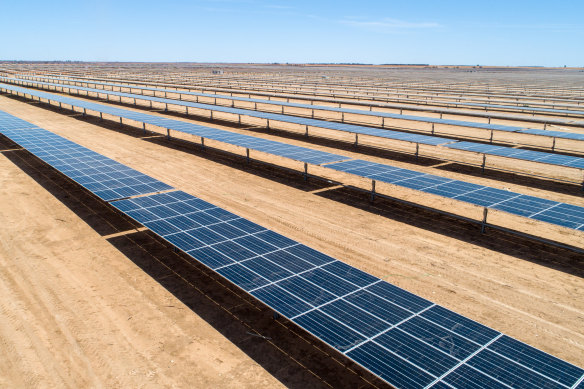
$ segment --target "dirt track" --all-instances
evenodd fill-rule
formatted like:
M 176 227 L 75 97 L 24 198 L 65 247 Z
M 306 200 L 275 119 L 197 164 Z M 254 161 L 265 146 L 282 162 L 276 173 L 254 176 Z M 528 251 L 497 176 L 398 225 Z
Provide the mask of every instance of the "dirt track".
M 303 354 L 305 343 L 287 330 L 244 298 L 233 293 L 199 270 L 181 264 L 182 260 L 144 231 L 115 237 L 110 234 L 131 230 L 134 226 L 21 151 L 10 151 L 0 154 L 0 366 L 0 387 L 271 387 L 283 384 L 296 387 L 325 385 L 317 375 L 333 386 L 366 382 L 343 372 L 342 366 L 313 363 L 325 357 L 318 351 L 306 352 L 312 363 L 305 369 L 291 360 Z M 315 181 L 305 184 L 271 168 L 245 165 L 237 160 L 158 139 L 141 140 L 138 132 L 105 128 L 1 96 L 0 108 L 177 187 L 277 231 L 577 365 L 584 366 L 584 272 L 581 255 L 547 247 L 494 231 L 482 237 L 475 226 L 382 200 L 370 206 L 364 197 L 346 190 L 310 193 L 323 186 Z M 576 196 L 504 183 L 510 189 L 575 203 Z M 252 329 L 275 335 L 271 343 L 246 333 Z M 176 281 L 166 285 L 166 276 Z M 10 145 L 3 139 L 2 150 Z M 443 175 L 460 176 L 455 171 Z

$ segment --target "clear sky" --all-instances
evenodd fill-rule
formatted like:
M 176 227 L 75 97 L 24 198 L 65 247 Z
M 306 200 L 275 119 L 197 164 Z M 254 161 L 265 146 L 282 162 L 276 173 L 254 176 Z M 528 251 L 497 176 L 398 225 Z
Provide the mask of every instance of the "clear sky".
M 0 59 L 9 60 L 158 61 L 229 62 L 287 62 L 294 63 L 317 62 L 402 63 L 506 65 L 584 66 L 584 0 L 485 0 L 481 1 L 427 0 L 398 1 L 386 0 L 295 0 L 157 0 L 99 0 L 54 1 L 44 0 L 0 0 Z

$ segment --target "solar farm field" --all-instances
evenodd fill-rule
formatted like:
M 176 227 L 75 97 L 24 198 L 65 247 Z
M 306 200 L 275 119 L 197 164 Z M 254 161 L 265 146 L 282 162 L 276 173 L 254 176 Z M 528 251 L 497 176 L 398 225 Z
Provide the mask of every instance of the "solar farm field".
M 584 82 L 578 69 L 375 66 L 121 63 L 0 63 L 0 356 L 0 387 L 74 387 L 517 388 L 584 388 Z

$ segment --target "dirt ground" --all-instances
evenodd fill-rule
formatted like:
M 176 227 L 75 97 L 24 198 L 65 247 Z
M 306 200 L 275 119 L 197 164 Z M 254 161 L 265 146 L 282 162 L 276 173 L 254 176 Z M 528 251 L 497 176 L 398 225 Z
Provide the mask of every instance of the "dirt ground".
M 325 349 L 282 321 L 273 321 L 269 312 L 176 253 L 63 178 L 24 151 L 2 151 L 0 158 L 0 387 L 318 387 L 362 387 L 379 384 L 366 375 L 361 379 Z M 343 188 L 327 190 L 326 184 L 311 179 L 306 185 L 301 178 L 258 164 L 247 166 L 241 160 L 160 138 L 141 138 L 141 132 L 109 125 L 105 127 L 0 95 L 0 108 L 176 187 L 254 221 L 579 366 L 584 366 L 584 256 L 496 231 L 481 235 L 474 225 L 381 199 L 372 205 L 364 195 Z M 439 174 L 579 204 L 582 197 L 556 186 L 531 188 L 522 181 L 507 182 L 445 170 Z M 0 149 L 11 148 L 10 142 L 0 138 Z M 336 152 L 329 147 L 312 143 L 311 147 Z M 408 161 L 391 162 L 398 166 L 411 167 Z M 417 170 L 432 171 L 436 168 L 416 166 Z M 289 143 L 304 144 L 298 140 L 286 139 Z

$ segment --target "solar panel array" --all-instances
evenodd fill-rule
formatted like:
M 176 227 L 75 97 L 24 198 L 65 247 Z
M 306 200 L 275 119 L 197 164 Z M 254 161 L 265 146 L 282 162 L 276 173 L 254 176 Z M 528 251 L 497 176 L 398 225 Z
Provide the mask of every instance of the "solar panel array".
M 456 120 L 430 118 L 423 116 L 406 115 L 375 111 L 371 111 L 304 104 L 253 98 L 248 98 L 235 96 L 176 90 L 159 88 L 130 85 L 84 80 L 65 79 L 56 79 L 62 81 L 88 83 L 98 85 L 146 90 L 154 92 L 175 93 L 180 93 L 184 95 L 188 95 L 212 98 L 220 98 L 264 104 L 273 104 L 283 106 L 313 109 L 338 112 L 353 113 L 363 115 L 426 122 L 438 124 L 443 124 L 501 131 L 510 131 L 512 132 L 523 131 L 523 127 L 512 126 L 493 124 L 487 124 Z M 580 111 L 520 107 L 474 103 L 446 102 L 444 103 L 465 106 L 471 106 L 527 110 L 534 111 L 562 113 L 568 113 L 576 115 L 584 115 L 584 112 Z M 14 80 L 29 82 L 28 80 L 16 79 Z M 541 135 L 552 136 L 548 134 Z M 33 81 L 42 83 L 41 81 Z
M 217 129 L 139 112 L 116 108 L 105 105 L 80 100 L 3 84 L 0 84 L 3 88 L 25 93 L 75 106 L 137 121 L 222 142 L 241 147 L 247 148 L 312 164 L 319 164 L 350 159 L 344 156 L 296 146 L 281 142 L 274 141 Z
M 551 387 L 563 388 L 570 387 L 582 377 L 584 371 L 500 333 L 299 243 L 183 192 L 173 192 L 113 202 L 114 206 L 279 313 L 396 387 L 404 388 L 443 387 L 515 387 L 530 388 Z
M 556 114 L 562 114 L 571 115 L 584 116 L 584 111 L 571 110 L 551 108 L 529 107 L 519 106 L 499 105 L 495 104 L 475 103 L 469 103 L 447 102 L 445 103 L 460 105 L 476 107 L 481 107 L 495 109 L 501 109 L 516 110 L 534 112 L 542 112 Z
M 584 207 L 567 204 L 488 187 L 406 169 L 397 168 L 390 165 L 369 162 L 283 143 L 235 133 L 139 112 L 112 107 L 105 105 L 18 87 L 0 84 L 4 88 L 32 94 L 36 96 L 122 117 L 224 142 L 236 146 L 253 148 L 257 146 L 260 151 L 313 164 L 325 164 L 325 168 L 341 171 L 378 181 L 422 191 L 444 197 L 466 202 L 478 206 L 496 209 L 516 215 L 533 219 L 576 230 L 584 230 Z M 418 178 L 412 181 L 408 178 Z
M 546 222 L 577 230 L 584 230 L 584 207 L 554 201 L 494 188 L 415 171 L 362 160 L 351 160 L 327 165 L 328 168 L 391 184 L 469 203 L 479 206 L 503 211 L 528 218 Z
M 529 129 L 527 130 L 523 130 L 522 133 L 536 135 L 540 135 L 553 137 L 567 139 L 582 141 L 584 140 L 584 134 L 578 133 L 572 133 L 557 131 L 537 129 Z
M 445 145 L 447 147 L 457 149 L 477 152 L 492 155 L 512 158 L 551 164 L 584 169 L 584 158 L 542 152 L 529 150 L 525 150 L 499 146 L 493 145 L 470 142 L 457 142 Z
M 39 128 L 31 123 L 25 121 L 21 119 L 7 113 L 3 111 L 0 111 L 0 131 L 15 129 L 28 129 Z
M 584 379 L 584 370 L 525 344 L 335 259 L 180 190 L 110 202 L 113 206 L 287 318 L 390 384 L 400 388 L 457 388 L 512 387 L 521 388 L 573 388 Z M 5 135 L 74 179 L 87 168 L 76 165 L 97 161 L 112 166 L 124 166 L 42 129 L 3 130 Z M 62 160 L 64 150 L 79 161 Z M 87 189 L 99 196 L 102 189 L 85 185 Z
M 475 144 L 477 148 L 483 147 L 481 153 L 503 156 L 501 149 L 517 150 L 509 147 L 499 146 L 496 152 L 492 152 L 481 143 L 467 142 L 461 142 L 446 138 L 419 134 L 414 134 L 385 129 L 307 118 L 228 107 L 148 96 L 90 88 L 64 85 L 72 89 L 110 94 L 117 96 L 131 98 L 139 98 L 145 100 L 234 114 L 303 125 L 383 138 L 388 139 L 437 146 L 443 146 L 465 150 L 465 147 L 456 147 L 457 142 L 467 145 Z M 442 119 L 384 113 L 326 107 L 316 107 L 312 105 L 307 105 L 279 102 L 277 104 L 300 106 L 340 112 L 357 113 L 367 115 L 371 114 L 379 116 L 461 126 L 493 130 L 524 133 L 529 134 L 576 140 L 584 140 L 584 134 L 532 129 L 527 131 L 517 127 Z M 561 163 L 555 163 L 556 158 L 546 158 L 541 154 L 524 153 L 519 159 L 562 166 L 576 167 L 575 164 L 568 165 Z M 34 82 L 38 84 L 56 86 L 63 86 L 62 84 Z M 514 158 L 515 151 L 510 151 L 507 157 Z M 257 100 L 266 103 L 274 103 L 267 100 Z M 584 164 L 584 159 L 580 158 L 580 165 Z M 195 94 L 194 92 L 186 93 L 184 94 Z
M 124 84 L 119 84 L 108 82 L 101 82 L 89 79 L 81 79 L 59 78 L 44 76 L 36 76 L 47 80 L 60 81 L 100 85 L 120 87 L 144 90 L 155 92 L 164 92 L 177 93 L 177 90 L 159 88 Z M 420 111 L 449 114 L 465 114 L 460 111 L 449 108 L 415 106 L 400 104 L 392 104 L 384 101 L 383 107 Z M 263 102 L 270 103 L 270 100 L 246 98 L 228 95 L 215 94 L 185 91 L 181 90 L 179 93 L 187 95 L 191 95 L 205 97 L 213 97 L 254 102 Z M 317 101 L 351 104 L 357 104 L 360 102 L 348 99 L 328 98 L 312 96 L 308 100 Z M 571 124 L 578 124 L 576 122 L 553 118 L 554 119 L 546 119 L 546 123 L 553 123 L 562 125 Z M 500 118 L 512 120 L 531 121 L 531 118 L 522 116 L 513 116 L 505 115 Z M 477 116 L 498 118 L 498 114 L 476 112 L 470 111 L 470 114 Z M 458 102 L 446 102 L 448 104 L 465 105 Z M 543 122 L 539 118 L 536 122 Z M 250 94 L 254 92 L 244 92 Z M 279 102 L 272 101 L 274 104 Z M 31 80 L 24 80 L 29 82 Z
M 323 110 L 327 111 L 348 113 L 397 119 L 449 125 L 492 130 L 514 132 L 522 130 L 524 128 L 510 126 L 444 119 L 432 118 L 421 116 L 406 115 L 375 111 L 371 111 L 323 106 L 317 106 L 308 104 L 294 103 L 239 97 L 225 96 L 184 91 L 180 91 L 181 94 L 207 97 L 214 98 L 221 98 L 267 104 L 274 104 L 291 107 Z M 235 113 L 252 116 L 249 114 L 257 111 L 235 108 L 217 106 L 199 103 L 192 103 L 206 106 L 215 107 L 216 111 Z M 156 88 L 147 88 L 131 86 L 132 88 L 163 92 L 180 93 L 175 90 L 168 90 Z M 130 93 L 110 91 L 104 91 L 110 94 L 127 97 L 137 97 Z M 81 90 L 95 92 L 99 91 L 104 93 L 103 89 L 88 88 L 75 86 L 71 86 L 71 88 Z M 162 99 L 158 102 L 171 102 L 176 105 L 176 100 L 140 95 L 149 98 Z M 274 120 L 280 120 L 281 117 L 288 118 L 291 116 L 275 114 L 267 114 Z M 64 86 L 61 84 L 33 81 L 38 84 L 56 86 Z M 0 80 L 12 80 L 28 82 L 31 81 L 1 77 Z M 128 85 L 120 85 L 104 83 L 98 83 L 102 85 L 129 87 Z M 307 122 L 302 122 L 298 124 L 316 123 L 322 121 L 316 120 L 310 120 Z M 180 105 L 184 105 L 192 102 L 180 101 Z M 222 110 L 222 108 L 230 108 L 227 110 Z M 68 87 L 71 85 L 64 85 Z
M 512 386 L 521 381 L 521 387 L 570 387 L 584 372 L 517 341 L 301 244 L 183 192 L 173 192 L 117 202 L 113 205 L 273 309 L 393 385 L 400 387 L 423 388 L 441 381 L 454 387 L 468 387 L 469 381 L 497 384 L 498 379 Z M 495 376 L 490 376 L 492 370 L 498 371 Z
M 144 194 L 153 193 L 173 188 L 168 185 L 84 147 L 46 130 L 37 127 L 20 129 L 4 129 L 14 121 L 15 117 L 2 113 L 0 117 L 0 133 L 11 139 L 37 157 L 104 200 L 109 201 Z

